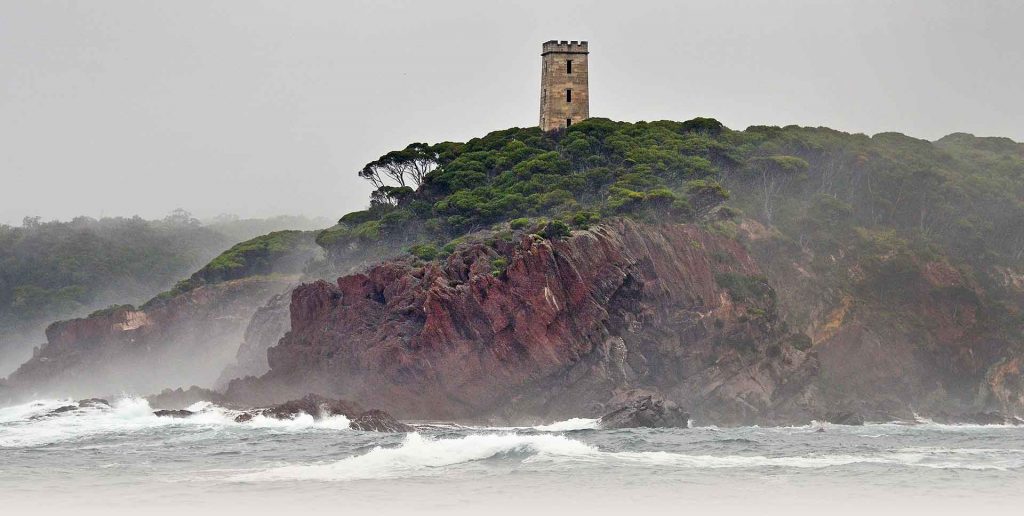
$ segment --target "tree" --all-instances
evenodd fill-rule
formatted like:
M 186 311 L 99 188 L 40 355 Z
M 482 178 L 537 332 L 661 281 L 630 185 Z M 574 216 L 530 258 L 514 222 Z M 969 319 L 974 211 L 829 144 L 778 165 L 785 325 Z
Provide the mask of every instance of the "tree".
M 397 187 L 387 186 L 383 186 L 375 190 L 371 195 L 371 206 L 396 206 L 404 199 L 412 195 L 414 191 L 411 187 L 405 186 Z
M 389 152 L 376 160 L 365 165 L 359 173 L 360 177 L 369 181 L 378 189 L 387 185 L 383 178 L 388 178 L 400 187 L 411 186 L 415 188 L 419 187 L 427 175 L 436 168 L 439 162 L 439 147 L 421 143 L 412 143 L 403 150 Z
M 169 225 L 182 226 L 198 226 L 202 224 L 195 218 L 186 209 L 178 208 L 174 210 L 164 218 L 164 222 Z
M 755 157 L 750 159 L 747 164 L 749 169 L 753 172 L 761 190 L 765 218 L 767 223 L 771 224 L 774 211 L 774 199 L 789 182 L 803 173 L 809 168 L 809 164 L 803 159 L 792 156 L 777 155 L 766 157 Z

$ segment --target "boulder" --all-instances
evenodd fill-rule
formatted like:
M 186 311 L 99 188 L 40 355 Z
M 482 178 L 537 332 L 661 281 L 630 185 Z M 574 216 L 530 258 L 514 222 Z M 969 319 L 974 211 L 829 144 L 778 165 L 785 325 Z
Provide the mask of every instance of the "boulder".
M 658 395 L 647 394 L 635 397 L 622 404 L 620 408 L 605 415 L 600 419 L 599 424 L 602 429 L 639 428 L 688 428 L 690 415 L 673 402 Z
M 223 395 L 215 391 L 203 388 L 194 385 L 186 390 L 181 388 L 173 389 L 164 389 L 159 394 L 146 396 L 146 400 L 152 407 L 160 409 L 182 409 L 201 401 L 206 401 L 223 406 L 228 404 Z
M 172 409 L 165 409 L 161 410 L 153 411 L 153 414 L 159 417 L 184 418 L 190 417 L 194 414 L 192 411 L 181 409 L 176 410 Z
M 308 394 L 301 399 L 293 400 L 262 410 L 260 413 L 265 416 L 280 419 L 289 419 L 303 413 L 311 415 L 316 418 L 343 415 L 351 419 L 364 411 L 358 404 L 342 400 L 336 400 L 313 394 Z
M 66 405 L 53 410 L 48 414 L 54 415 L 72 411 L 76 410 L 80 407 L 77 405 Z
M 830 412 L 826 415 L 825 420 L 830 423 L 838 425 L 857 426 L 861 426 L 865 424 L 864 418 L 858 413 L 850 411 L 833 411 L 835 412 Z
M 272 407 L 246 411 L 235 417 L 234 421 L 240 423 L 251 421 L 255 416 L 260 415 L 277 419 L 292 419 L 301 414 L 308 414 L 317 419 L 340 415 L 349 419 L 351 429 L 366 431 L 389 432 L 413 432 L 414 428 L 398 421 L 387 412 L 380 410 L 365 410 L 356 403 L 344 400 L 333 399 L 313 394 L 309 394 L 302 398 L 286 402 Z
M 64 413 L 76 410 L 79 408 L 77 405 L 65 405 L 45 413 L 35 415 L 28 419 L 34 421 L 54 417 Z
M 388 413 L 380 410 L 369 410 L 350 420 L 350 428 L 365 431 L 390 432 L 413 432 L 415 429 L 409 425 L 400 422 Z

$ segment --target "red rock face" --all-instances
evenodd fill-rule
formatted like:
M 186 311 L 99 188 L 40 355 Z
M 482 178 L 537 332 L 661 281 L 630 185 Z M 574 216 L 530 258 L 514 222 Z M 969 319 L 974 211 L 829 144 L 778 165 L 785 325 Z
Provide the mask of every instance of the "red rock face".
M 123 392 L 148 393 L 157 392 L 168 386 L 211 385 L 224 367 L 233 360 L 246 325 L 258 307 L 274 294 L 286 289 L 293 278 L 267 277 L 238 280 L 200 287 L 141 310 L 120 308 L 105 314 L 55 323 L 46 330 L 47 341 L 32 358 L 9 377 L 10 388 L 27 396 L 40 395 L 87 397 Z
M 271 371 L 258 381 L 233 381 L 228 396 L 259 403 L 273 402 L 309 390 L 380 406 L 405 418 L 463 418 L 503 414 L 510 417 L 597 414 L 616 390 L 644 384 L 679 385 L 685 374 L 735 368 L 742 353 L 748 353 L 747 362 L 761 361 L 768 337 L 773 333 L 771 316 L 747 317 L 749 305 L 736 303 L 716 282 L 715 273 L 729 272 L 756 277 L 758 268 L 738 242 L 686 225 L 645 226 L 629 221 L 614 221 L 557 242 L 527 235 L 516 241 L 464 246 L 443 263 L 416 264 L 408 260 L 386 262 L 359 274 L 339 278 L 336 285 L 321 281 L 296 288 L 291 297 L 291 331 L 268 353 Z M 751 343 L 748 350 L 722 343 L 731 337 Z M 494 261 L 500 257 L 508 261 L 503 273 Z M 700 404 L 694 395 L 675 396 Z M 708 365 L 713 354 L 723 365 Z M 774 307 L 761 307 L 762 314 Z

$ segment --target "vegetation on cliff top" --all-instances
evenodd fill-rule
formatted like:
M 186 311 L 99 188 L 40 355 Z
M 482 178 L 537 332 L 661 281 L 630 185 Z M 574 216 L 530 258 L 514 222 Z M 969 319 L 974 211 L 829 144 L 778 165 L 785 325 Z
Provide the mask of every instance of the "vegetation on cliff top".
M 398 245 L 431 244 L 441 245 L 461 235 L 514 219 L 520 229 L 530 224 L 523 218 L 552 219 L 555 224 L 538 224 L 556 231 L 587 226 L 604 216 L 626 215 L 655 220 L 691 220 L 729 196 L 716 179 L 721 167 L 736 165 L 731 146 L 721 143 L 725 129 L 714 119 L 697 119 L 686 122 L 621 123 L 603 119 L 590 119 L 560 133 L 545 133 L 537 128 L 516 128 L 494 132 L 466 143 L 414 144 L 404 150 L 390 153 L 368 164 L 358 173 L 376 186 L 369 209 L 344 215 L 337 225 L 318 234 L 318 241 L 337 259 L 376 252 Z
M 212 284 L 253 276 L 266 275 L 277 273 L 291 273 L 300 272 L 310 259 L 316 255 L 319 249 L 314 242 L 314 232 L 291 230 L 285 230 L 270 233 L 237 244 L 216 257 L 190 277 L 177 283 L 173 289 L 162 293 L 152 300 L 147 305 L 181 294 L 203 285 Z
M 521 230 L 549 236 L 565 235 L 570 228 L 584 228 L 606 216 L 623 216 L 658 222 L 695 222 L 734 239 L 750 233 L 739 229 L 744 220 L 754 219 L 767 228 L 754 245 L 773 285 L 781 285 L 792 309 L 790 316 L 799 327 L 809 323 L 815 300 L 835 304 L 843 295 L 890 306 L 919 285 L 929 262 L 951 267 L 966 281 L 986 292 L 988 318 L 1003 326 L 1022 315 L 1006 277 L 1023 274 L 1024 257 L 1024 145 L 1006 139 L 954 134 L 932 143 L 891 132 L 870 137 L 823 128 L 754 126 L 742 131 L 732 131 L 713 119 L 625 123 L 595 117 L 558 132 L 545 133 L 535 127 L 500 130 L 464 143 L 415 144 L 370 163 L 358 173 L 376 186 L 368 209 L 347 214 L 316 237 L 336 263 L 352 263 L 405 250 L 425 261 L 445 256 L 470 233 L 488 228 L 494 237 Z M 782 269 L 792 270 L 795 263 L 816 280 L 784 277 Z M 733 278 L 721 278 L 741 295 L 750 289 Z M 979 299 L 975 294 L 957 297 Z
M 370 163 L 359 173 L 377 186 L 368 209 L 344 215 L 337 225 L 318 234 L 318 242 L 338 258 L 367 249 L 393 248 L 397 245 L 432 244 L 439 246 L 463 234 L 507 222 L 525 228 L 524 218 L 551 218 L 579 228 L 606 216 L 620 215 L 660 221 L 690 221 L 699 219 L 728 199 L 728 206 L 715 219 L 729 219 L 741 212 L 777 229 L 798 244 L 822 251 L 836 250 L 836 244 L 867 243 L 887 231 L 916 251 L 932 249 L 976 265 L 1020 265 L 1024 252 L 1024 145 L 1005 139 L 954 134 L 933 143 L 893 133 L 868 136 L 818 128 L 757 126 L 734 132 L 713 119 L 627 123 L 593 118 L 559 132 L 545 133 L 537 128 L 516 128 L 493 132 L 465 143 L 415 144 Z M 717 221 L 718 230 L 730 232 L 729 222 Z

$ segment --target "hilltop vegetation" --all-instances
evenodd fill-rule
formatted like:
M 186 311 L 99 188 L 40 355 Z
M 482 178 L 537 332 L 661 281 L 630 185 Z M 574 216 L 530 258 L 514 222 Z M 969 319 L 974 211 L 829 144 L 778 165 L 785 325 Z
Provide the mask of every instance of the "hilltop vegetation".
M 279 273 L 288 274 L 301 272 L 310 260 L 316 258 L 320 249 L 315 245 L 313 232 L 293 230 L 286 230 L 269 233 L 237 244 L 220 254 L 188 278 L 177 283 L 173 288 L 158 295 L 146 305 L 160 301 L 191 290 L 203 285 L 214 284 L 246 277 Z
M 510 239 L 525 231 L 554 239 L 609 217 L 628 217 L 651 222 L 691 222 L 745 242 L 766 269 L 767 279 L 780 298 L 781 312 L 792 327 L 821 339 L 827 313 L 846 314 L 850 306 L 861 306 L 861 317 L 879 323 L 885 317 L 897 340 L 940 338 L 928 307 L 947 306 L 955 322 L 972 326 L 965 331 L 990 342 L 989 349 L 1020 348 L 1024 323 L 1024 145 L 1004 138 L 981 138 L 957 133 L 933 143 L 891 132 L 868 137 L 824 128 L 754 126 L 742 131 L 730 130 L 711 118 L 693 120 L 626 123 L 593 118 L 560 132 L 545 133 L 536 128 L 502 130 L 463 143 L 415 144 L 372 161 L 358 173 L 377 186 L 368 209 L 348 214 L 316 237 L 335 263 L 365 262 L 404 250 L 422 260 L 443 259 L 469 238 Z M 502 263 L 493 265 L 495 275 L 503 271 Z
M 607 216 L 625 216 L 654 221 L 698 221 L 734 233 L 740 214 L 774 228 L 785 241 L 823 257 L 849 247 L 879 256 L 897 252 L 942 254 L 961 264 L 990 273 L 993 267 L 1020 267 L 1024 254 L 1024 145 L 1006 139 L 954 134 L 933 143 L 889 132 L 871 137 L 820 128 L 754 126 L 744 131 L 732 131 L 713 119 L 627 123 L 595 118 L 547 135 L 537 128 L 501 130 L 463 143 L 415 144 L 370 163 L 358 174 L 377 185 L 368 210 L 349 213 L 317 238 L 337 261 L 405 247 L 426 258 L 468 232 L 511 224 L 513 230 L 555 219 L 573 228 L 583 228 Z
M 605 216 L 626 215 L 649 219 L 687 221 L 710 210 L 729 195 L 716 180 L 720 168 L 737 164 L 731 146 L 724 145 L 723 125 L 712 119 L 696 119 L 688 122 L 622 123 L 593 118 L 562 133 L 545 133 L 536 128 L 502 130 L 465 143 L 416 144 L 369 163 L 359 174 L 377 185 L 368 210 L 346 214 L 335 226 L 319 234 L 318 241 L 338 260 L 399 244 L 445 244 L 448 240 L 501 223 L 524 218 L 519 224 L 546 223 L 544 219 L 554 219 L 572 227 L 585 227 Z

